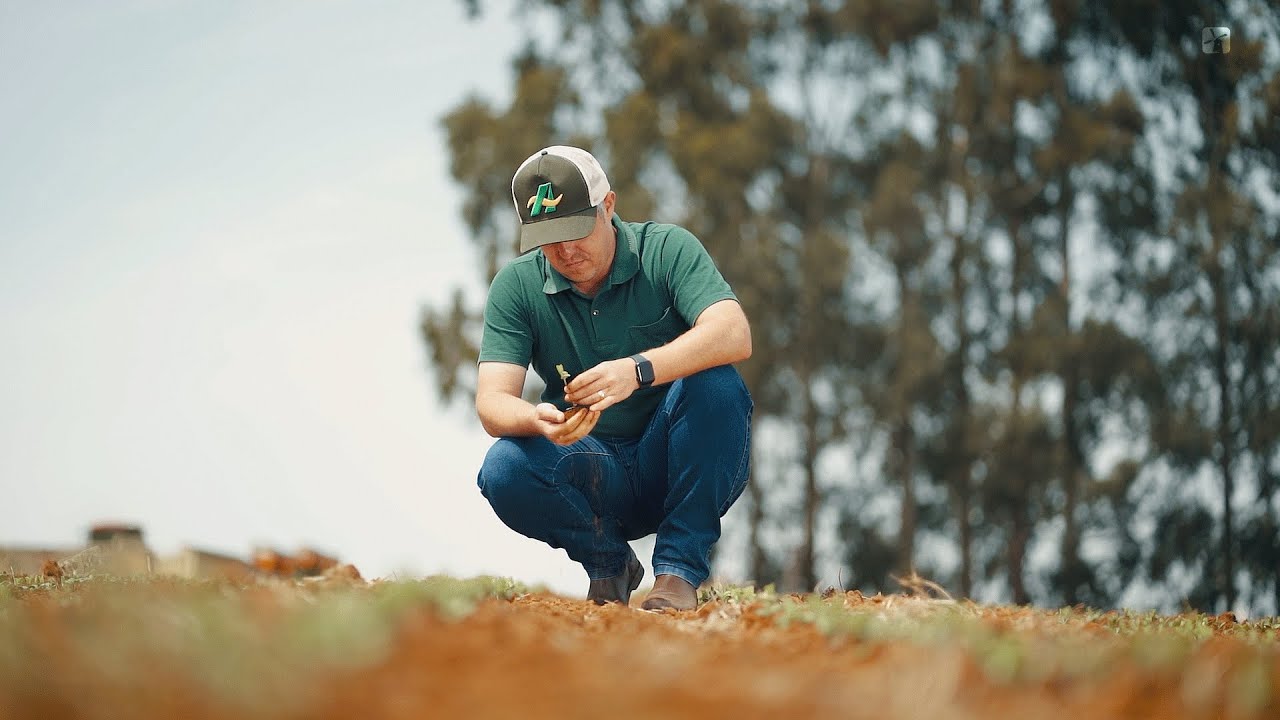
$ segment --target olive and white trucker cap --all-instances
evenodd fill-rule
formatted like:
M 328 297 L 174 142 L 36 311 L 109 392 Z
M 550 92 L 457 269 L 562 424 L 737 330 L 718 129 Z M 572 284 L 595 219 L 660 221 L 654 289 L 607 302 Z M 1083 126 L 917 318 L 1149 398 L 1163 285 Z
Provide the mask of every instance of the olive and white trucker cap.
M 596 208 L 610 191 L 610 184 L 598 161 L 589 152 L 575 147 L 558 145 L 545 148 L 533 154 L 520 165 L 512 179 L 512 198 L 521 221 L 520 252 L 524 253 L 543 245 L 583 238 L 594 228 Z

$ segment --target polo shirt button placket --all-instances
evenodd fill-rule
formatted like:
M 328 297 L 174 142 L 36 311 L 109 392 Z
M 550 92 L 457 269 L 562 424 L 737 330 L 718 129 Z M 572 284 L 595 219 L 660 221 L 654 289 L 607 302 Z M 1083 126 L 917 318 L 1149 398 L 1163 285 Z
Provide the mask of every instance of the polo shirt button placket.
M 591 311 L 593 316 L 599 316 L 600 313 L 598 309 L 594 309 Z

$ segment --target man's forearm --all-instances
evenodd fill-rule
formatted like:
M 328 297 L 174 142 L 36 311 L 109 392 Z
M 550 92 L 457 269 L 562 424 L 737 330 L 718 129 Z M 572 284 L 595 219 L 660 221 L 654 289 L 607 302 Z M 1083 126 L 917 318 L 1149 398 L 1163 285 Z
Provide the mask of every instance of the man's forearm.
M 710 368 L 742 361 L 751 356 L 751 342 L 749 325 L 738 315 L 738 311 L 696 325 L 667 344 L 644 352 L 645 357 L 653 364 L 655 373 L 654 384 L 664 384 Z
M 535 424 L 536 412 L 533 405 L 521 398 L 501 392 L 489 392 L 478 396 L 476 404 L 477 413 L 486 432 L 493 437 L 524 437 L 538 434 Z

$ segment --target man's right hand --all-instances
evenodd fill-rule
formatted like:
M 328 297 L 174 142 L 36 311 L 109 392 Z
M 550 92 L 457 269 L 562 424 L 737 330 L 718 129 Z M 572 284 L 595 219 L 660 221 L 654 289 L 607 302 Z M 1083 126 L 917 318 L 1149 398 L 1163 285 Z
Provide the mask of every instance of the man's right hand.
M 535 424 L 539 432 L 550 441 L 558 445 L 569 445 L 588 435 L 597 423 L 601 413 L 582 407 L 571 408 L 567 413 L 559 410 L 555 405 L 548 403 L 540 403 L 535 408 Z

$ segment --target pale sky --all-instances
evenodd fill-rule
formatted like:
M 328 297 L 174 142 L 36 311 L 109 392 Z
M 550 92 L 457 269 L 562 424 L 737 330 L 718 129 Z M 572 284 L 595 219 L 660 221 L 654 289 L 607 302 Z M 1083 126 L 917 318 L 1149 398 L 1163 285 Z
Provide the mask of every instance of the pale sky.
M 438 407 L 417 328 L 420 306 L 475 278 L 438 118 L 471 92 L 505 103 L 511 81 L 508 60 L 522 40 L 507 5 L 491 3 L 482 23 L 466 22 L 458 2 L 176 2 L 153 0 L 0 2 L 0 513 L 0 545 L 77 545 L 95 521 L 137 522 L 158 554 L 171 554 L 185 544 L 247 557 L 255 546 L 317 547 L 356 564 L 366 576 L 493 573 L 581 595 L 587 576 L 561 552 L 514 534 L 496 519 L 474 485 L 477 468 L 489 443 L 469 406 Z

